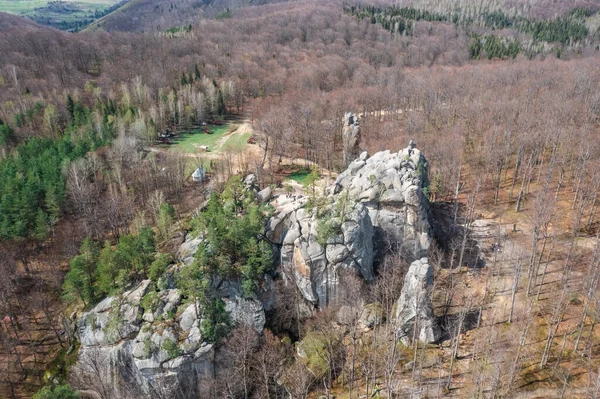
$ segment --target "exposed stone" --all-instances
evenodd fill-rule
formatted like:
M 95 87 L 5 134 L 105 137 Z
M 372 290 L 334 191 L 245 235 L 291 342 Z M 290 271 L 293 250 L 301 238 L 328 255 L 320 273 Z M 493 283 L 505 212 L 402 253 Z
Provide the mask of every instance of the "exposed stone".
M 355 156 L 346 170 L 337 177 L 335 183 L 326 190 L 328 194 L 318 216 L 316 211 L 306 209 L 306 197 L 291 198 L 279 195 L 272 203 L 275 208 L 275 214 L 267 223 L 267 236 L 274 242 L 281 245 L 280 260 L 286 281 L 293 283 L 309 303 L 322 307 L 336 300 L 339 289 L 340 270 L 354 270 L 367 281 L 374 279 L 373 262 L 388 247 L 396 248 L 409 261 L 426 256 L 430 245 L 430 233 L 428 201 L 421 191 L 427 184 L 427 162 L 413 144 L 396 154 L 386 150 L 370 156 L 365 152 Z M 346 114 L 345 125 L 357 127 L 357 121 L 352 114 Z M 319 237 L 319 230 L 326 222 L 330 237 Z
M 347 166 L 359 156 L 360 152 L 360 126 L 358 117 L 353 113 L 345 113 L 343 121 L 344 125 L 343 130 L 343 156 L 344 164 Z
M 244 180 L 244 184 L 247 190 L 248 189 L 254 189 L 256 185 L 257 181 L 257 179 L 256 175 L 252 174 L 248 174 Z
M 194 304 L 190 304 L 184 310 L 179 317 L 179 324 L 182 330 L 188 332 L 193 326 L 197 325 L 198 320 L 196 316 L 197 310 L 194 306 Z M 198 306 L 200 305 L 195 305 Z
M 268 201 L 271 197 L 272 193 L 272 191 L 271 187 L 266 187 L 266 188 L 262 190 L 257 193 L 257 199 L 260 203 L 264 203 Z
M 257 299 L 248 299 L 237 296 L 232 298 L 224 298 L 225 305 L 225 309 L 229 312 L 231 320 L 234 324 L 244 324 L 253 327 L 257 332 L 261 333 L 266 322 L 266 319 L 263 306 Z
M 186 237 L 186 239 L 179 249 L 177 253 L 177 259 L 183 263 L 183 264 L 188 265 L 192 263 L 194 259 L 194 256 L 203 240 L 199 237 Z
M 364 328 L 371 328 L 382 323 L 383 321 L 383 311 L 381 303 L 377 303 L 367 304 L 362 310 L 360 315 L 359 322 Z
M 405 282 L 396 306 L 396 321 L 398 328 L 399 338 L 407 345 L 412 341 L 413 337 L 422 342 L 431 343 L 436 342 L 440 337 L 440 330 L 434 315 L 430 297 L 430 291 L 433 285 L 433 266 L 429 263 L 427 258 L 423 258 L 412 262 L 405 278 Z
M 328 189 L 330 195 L 339 197 L 346 191 L 351 200 L 364 202 L 368 210 L 375 233 L 375 251 L 390 245 L 397 247 L 410 261 L 426 256 L 430 245 L 429 231 L 430 233 L 428 201 L 421 189 L 428 186 L 427 173 L 428 163 L 411 141 L 410 146 L 397 153 L 386 151 L 379 152 L 370 157 L 365 153 L 351 163 L 348 168 L 338 176 L 333 186 Z

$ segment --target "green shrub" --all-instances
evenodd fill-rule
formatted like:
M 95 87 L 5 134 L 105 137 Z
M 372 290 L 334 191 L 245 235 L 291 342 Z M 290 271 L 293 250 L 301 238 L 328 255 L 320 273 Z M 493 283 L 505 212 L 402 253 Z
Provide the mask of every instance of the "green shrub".
M 180 356 L 182 352 L 178 345 L 174 340 L 167 338 L 162 343 L 162 348 L 166 351 L 168 355 L 171 359 Z
M 161 254 L 151 263 L 148 273 L 148 278 L 154 282 L 157 282 L 160 277 L 166 272 L 173 259 L 169 254 Z
M 158 292 L 157 292 L 153 289 L 151 289 L 142 299 L 140 303 L 141 307 L 143 308 L 146 313 L 153 313 L 156 309 L 158 305 L 159 301 L 159 297 Z
M 33 399 L 78 399 L 79 395 L 68 385 L 57 385 L 59 386 L 51 387 L 48 386 L 44 387 L 35 394 L 34 393 Z

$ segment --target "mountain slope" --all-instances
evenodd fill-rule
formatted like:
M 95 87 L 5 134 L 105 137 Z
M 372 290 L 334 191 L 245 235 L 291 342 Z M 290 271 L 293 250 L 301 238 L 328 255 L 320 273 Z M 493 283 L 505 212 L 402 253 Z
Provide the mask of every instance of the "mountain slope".
M 167 3 L 160 0 L 131 0 L 120 8 L 100 19 L 88 27 L 87 31 L 95 31 L 99 30 L 112 31 L 146 32 L 157 31 L 164 31 L 170 28 L 189 25 L 201 18 L 213 18 L 222 15 L 229 10 L 244 7 L 279 2 L 271 0 L 175 0 Z

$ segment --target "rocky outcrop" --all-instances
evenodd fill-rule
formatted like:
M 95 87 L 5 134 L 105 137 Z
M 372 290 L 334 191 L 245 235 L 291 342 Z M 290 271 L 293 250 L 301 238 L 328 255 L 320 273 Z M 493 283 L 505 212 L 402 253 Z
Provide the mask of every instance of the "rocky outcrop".
M 281 267 L 287 281 L 295 284 L 307 301 L 319 307 L 323 307 L 336 300 L 341 270 L 345 269 L 354 271 L 367 280 L 373 280 L 373 250 L 372 243 L 373 229 L 366 206 L 359 203 L 348 203 L 348 207 L 342 214 L 334 210 L 336 203 L 331 201 L 324 209 L 305 209 L 307 198 L 290 199 L 281 195 L 275 202 L 277 212 L 269 222 L 269 235 L 272 240 L 281 244 Z
M 81 345 L 78 361 L 74 369 L 80 381 L 103 381 L 106 397 L 172 397 L 176 398 L 205 397 L 214 369 L 215 348 L 202 335 L 202 310 L 199 304 L 182 304 L 182 295 L 169 279 L 164 279 L 167 286 L 156 293 L 150 280 L 145 280 L 120 296 L 107 298 L 78 319 L 78 334 Z M 222 297 L 233 324 L 248 324 L 261 333 L 266 321 L 264 308 L 260 300 L 243 298 L 240 284 L 235 281 L 213 281 L 215 292 Z M 189 237 L 181 246 L 178 253 L 179 267 L 185 267 L 192 262 L 201 240 Z
M 371 158 L 365 151 L 340 174 L 333 185 L 327 188 L 327 195 L 318 206 L 307 206 L 309 199 L 303 196 L 290 197 L 282 194 L 272 202 L 276 210 L 274 215 L 268 222 L 268 235 L 271 241 L 281 246 L 280 259 L 282 270 L 287 281 L 296 285 L 306 300 L 318 307 L 324 307 L 336 300 L 340 287 L 340 274 L 342 270 L 352 270 L 369 282 L 374 276 L 373 264 L 382 256 L 384 248 L 396 248 L 410 261 L 426 256 L 430 243 L 430 232 L 428 202 L 422 190 L 427 184 L 427 162 L 412 142 L 409 147 L 397 153 L 387 151 L 375 153 Z
M 423 258 L 412 262 L 406 275 L 404 284 L 399 298 L 396 305 L 395 322 L 397 326 L 398 336 L 407 346 L 414 339 L 427 343 L 432 343 L 437 341 L 440 337 L 440 330 L 434 315 L 430 297 L 433 284 L 433 266 L 429 263 L 427 258 Z
M 353 160 L 357 158 L 360 153 L 360 141 L 361 137 L 360 132 L 360 126 L 358 117 L 353 113 L 345 113 L 343 121 L 344 124 L 343 129 L 343 157 L 344 165 L 348 166 Z
M 426 256 L 430 245 L 430 232 L 428 200 L 423 193 L 423 188 L 428 186 L 427 174 L 428 164 L 425 158 L 411 141 L 410 146 L 397 153 L 386 151 L 379 152 L 370 157 L 364 152 L 339 175 L 329 192 L 334 195 L 346 192 L 351 199 L 365 204 L 375 231 L 375 250 L 380 249 L 384 246 L 398 248 L 405 258 L 412 260 Z
M 388 246 L 398 248 L 409 260 L 420 259 L 411 265 L 397 307 L 395 318 L 401 338 L 410 339 L 415 334 L 421 341 L 430 342 L 439 339 L 439 329 L 435 323 L 429 297 L 432 275 L 431 267 L 424 257 L 430 243 L 427 200 L 422 190 L 427 184 L 427 161 L 412 144 L 398 153 L 383 151 L 369 157 L 367 153 L 360 154 L 325 192 L 326 196 L 317 198 L 283 195 L 273 197 L 273 191 L 269 188 L 257 193 L 258 201 L 270 201 L 275 210 L 267 222 L 266 235 L 278 251 L 279 267 L 273 276 L 265 275 L 255 298 L 244 298 L 239 280 L 215 278 L 211 283 L 213 294 L 221 298 L 233 324 L 247 324 L 260 333 L 266 324 L 265 312 L 274 309 L 277 299 L 271 278 L 280 273 L 288 284 L 295 285 L 306 301 L 299 307 L 306 316 L 315 310 L 337 302 L 344 290 L 342 279 L 345 272 L 353 273 L 368 281 L 374 280 L 374 266 Z M 75 371 L 81 376 L 92 375 L 104 382 L 103 395 L 109 397 L 124 397 L 122 390 L 127 390 L 128 397 L 203 397 L 214 372 L 215 347 L 203 337 L 202 320 L 203 310 L 198 303 L 185 303 L 170 274 L 154 284 L 146 280 L 117 297 L 106 298 L 79 319 L 78 328 L 81 347 Z M 357 322 L 366 329 L 383 322 L 381 304 L 353 305 L 340 311 L 340 319 Z M 194 260 L 194 255 L 203 243 L 202 238 L 188 237 L 178 249 L 177 262 L 170 270 L 188 267 Z M 243 181 L 246 188 L 258 192 L 256 176 L 250 176 Z M 319 336 L 305 342 L 306 357 L 310 360 L 309 349 L 319 344 Z M 353 115 L 348 120 L 348 127 L 358 128 L 358 123 Z

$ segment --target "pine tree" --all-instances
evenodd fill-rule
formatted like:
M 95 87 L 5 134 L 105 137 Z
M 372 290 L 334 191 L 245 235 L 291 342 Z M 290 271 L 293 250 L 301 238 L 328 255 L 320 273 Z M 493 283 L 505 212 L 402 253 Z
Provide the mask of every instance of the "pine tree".
M 75 103 L 73 99 L 70 94 L 68 96 L 67 94 L 66 105 L 69 116 L 71 122 L 73 122 L 75 118 Z
M 223 116 L 225 114 L 226 110 L 226 106 L 223 95 L 221 90 L 218 90 L 217 109 L 217 113 L 219 116 Z
M 41 208 L 39 208 L 36 216 L 35 223 L 35 237 L 39 240 L 45 240 L 48 235 L 48 228 L 50 224 L 48 216 Z

